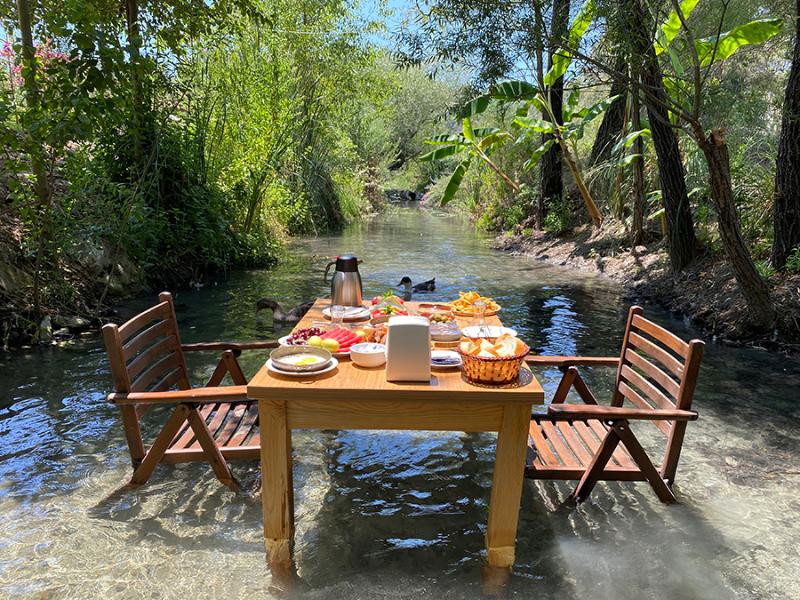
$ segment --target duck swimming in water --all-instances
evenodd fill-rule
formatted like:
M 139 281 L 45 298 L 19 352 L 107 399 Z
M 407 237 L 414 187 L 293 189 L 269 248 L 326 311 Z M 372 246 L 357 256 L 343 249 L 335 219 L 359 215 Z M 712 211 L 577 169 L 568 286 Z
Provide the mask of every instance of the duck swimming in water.
M 265 309 L 271 309 L 273 312 L 273 321 L 284 323 L 297 323 L 308 311 L 313 305 L 315 301 L 309 301 L 296 306 L 286 312 L 278 302 L 271 298 L 264 297 L 258 300 L 256 304 L 256 312 Z
M 397 287 L 403 287 L 406 294 L 425 292 L 432 292 L 436 290 L 435 278 L 429 280 L 418 284 L 412 284 L 412 281 L 407 275 L 401 279 Z

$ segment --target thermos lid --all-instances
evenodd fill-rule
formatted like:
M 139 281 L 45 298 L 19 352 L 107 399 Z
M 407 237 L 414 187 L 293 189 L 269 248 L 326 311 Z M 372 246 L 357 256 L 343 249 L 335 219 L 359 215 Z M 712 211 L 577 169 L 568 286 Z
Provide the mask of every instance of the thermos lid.
M 356 257 L 350 254 L 345 254 L 337 257 L 336 264 L 336 270 L 340 272 L 358 272 L 358 261 Z

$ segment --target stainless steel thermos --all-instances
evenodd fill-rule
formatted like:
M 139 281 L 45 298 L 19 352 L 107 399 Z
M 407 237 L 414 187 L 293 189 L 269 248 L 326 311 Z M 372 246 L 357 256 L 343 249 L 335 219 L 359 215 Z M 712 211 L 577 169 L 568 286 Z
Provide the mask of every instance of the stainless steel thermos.
M 358 269 L 359 262 L 355 256 L 348 254 L 339 256 L 327 265 L 325 271 L 325 281 L 327 282 L 328 273 L 331 266 L 335 265 L 335 270 L 331 279 L 331 305 L 352 306 L 361 306 L 363 291 L 361 278 Z

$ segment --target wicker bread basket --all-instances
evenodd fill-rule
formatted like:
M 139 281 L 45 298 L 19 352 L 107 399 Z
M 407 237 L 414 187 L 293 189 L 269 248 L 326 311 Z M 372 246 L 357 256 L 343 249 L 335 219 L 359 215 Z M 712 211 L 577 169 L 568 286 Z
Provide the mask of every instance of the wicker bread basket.
M 468 381 L 481 384 L 500 385 L 513 383 L 518 380 L 521 366 L 530 349 L 526 344 L 522 351 L 515 355 L 507 357 L 479 357 L 463 352 L 460 347 L 456 349 L 463 361 L 463 374 Z

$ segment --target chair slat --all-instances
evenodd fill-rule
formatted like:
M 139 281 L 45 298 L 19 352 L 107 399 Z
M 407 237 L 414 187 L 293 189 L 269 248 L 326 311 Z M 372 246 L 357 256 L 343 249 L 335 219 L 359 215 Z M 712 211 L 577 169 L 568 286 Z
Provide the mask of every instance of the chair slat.
M 175 350 L 177 341 L 172 335 L 161 340 L 134 358 L 127 366 L 129 376 L 131 380 L 134 380 L 161 355 L 167 354 Z
M 646 401 L 634 390 L 623 381 L 619 382 L 619 390 L 622 395 L 638 407 L 647 410 L 653 410 L 653 406 Z M 653 420 L 652 423 L 661 431 L 666 435 L 669 435 L 671 428 L 670 424 L 668 422 L 659 420 Z
M 220 446 L 227 446 L 230 440 L 238 430 L 248 414 L 248 405 L 237 404 L 235 405 L 230 405 L 230 409 L 228 413 L 228 418 L 223 429 L 215 438 Z M 239 416 L 235 412 L 240 412 Z
M 529 429 L 529 435 L 533 443 L 534 448 L 540 461 L 547 465 L 558 465 L 559 463 L 558 459 L 556 458 L 541 431 L 537 421 L 531 421 Z
M 215 431 L 211 426 L 215 419 L 219 418 L 221 422 L 224 418 L 224 413 L 219 410 L 222 404 L 207 404 L 202 406 L 199 410 L 213 436 Z M 170 445 L 170 448 L 189 448 L 195 440 L 195 434 L 187 422 L 181 430 L 176 435 Z M 213 414 L 214 416 L 209 424 L 209 416 Z
M 671 377 L 657 366 L 648 360 L 643 356 L 628 348 L 625 352 L 625 360 L 645 373 L 654 380 L 677 401 L 680 387 L 678 383 Z
M 185 381 L 185 376 L 182 368 L 179 366 L 168 373 L 152 387 L 152 391 L 167 391 L 177 385 L 181 389 L 189 389 L 190 386 Z
M 228 447 L 242 446 L 256 429 L 258 422 L 258 406 L 255 401 L 248 406 L 247 413 L 244 420 L 246 426 L 241 426 L 235 435 L 230 439 L 226 445 Z
M 628 365 L 624 365 L 621 370 L 621 376 L 631 384 L 635 385 L 640 391 L 644 393 L 653 404 L 660 408 L 667 409 L 675 409 L 675 403 L 668 398 L 668 397 L 649 381 L 641 375 L 635 371 Z
M 123 345 L 123 353 L 126 361 L 130 360 L 139 352 L 158 338 L 166 336 L 172 333 L 171 323 L 167 321 L 160 321 L 143 330 Z
M 575 421 L 573 425 L 576 431 L 593 453 L 595 449 L 599 447 L 605 434 L 605 431 L 600 423 L 596 421 Z M 619 464 L 613 456 L 611 461 L 615 464 Z M 599 431 L 590 425 L 596 425 Z
M 583 442 L 579 437 L 574 429 L 569 423 L 561 421 L 555 423 L 557 428 L 560 432 L 569 448 L 577 457 L 581 463 L 586 464 L 591 461 L 592 453 L 588 450 L 586 448 Z
M 179 370 L 181 366 L 179 353 L 173 352 L 164 356 L 148 368 L 135 380 L 131 384 L 131 389 L 133 392 L 146 391 L 151 385 L 159 380 L 159 377 L 163 377 L 166 371 L 177 367 Z M 164 391 L 154 389 L 153 391 Z
M 170 316 L 169 303 L 165 302 L 161 302 L 135 316 L 123 324 L 119 326 L 119 330 L 121 338 L 124 344 L 135 334 L 146 325 L 157 320 L 166 320 Z
M 683 378 L 684 368 L 680 361 L 660 347 L 634 332 L 630 332 L 629 337 L 629 344 L 646 353 L 657 360 L 671 372 L 679 378 Z
M 689 345 L 671 332 L 639 315 L 635 315 L 632 320 L 632 326 L 648 334 L 672 350 L 683 358 L 687 358 Z
M 542 421 L 541 426 L 545 436 L 551 444 L 556 454 L 564 465 L 570 467 L 579 466 L 579 461 L 568 448 L 562 439 L 553 423 L 549 421 Z

